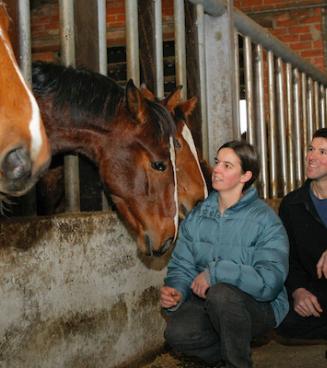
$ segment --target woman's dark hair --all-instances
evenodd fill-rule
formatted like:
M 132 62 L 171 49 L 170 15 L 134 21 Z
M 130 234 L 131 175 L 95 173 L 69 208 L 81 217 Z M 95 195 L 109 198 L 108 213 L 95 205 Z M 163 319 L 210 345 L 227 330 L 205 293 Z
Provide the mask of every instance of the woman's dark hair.
M 222 148 L 231 148 L 239 158 L 241 163 L 241 168 L 243 172 L 250 171 L 252 172 L 252 176 L 250 180 L 246 182 L 243 188 L 243 191 L 247 190 L 254 182 L 258 176 L 260 171 L 258 155 L 256 151 L 252 145 L 245 141 L 232 140 L 234 141 L 227 142 L 218 149 L 218 153 Z
M 316 130 L 314 134 L 313 133 L 313 138 L 323 138 L 327 139 L 327 128 L 321 128 L 317 130 Z

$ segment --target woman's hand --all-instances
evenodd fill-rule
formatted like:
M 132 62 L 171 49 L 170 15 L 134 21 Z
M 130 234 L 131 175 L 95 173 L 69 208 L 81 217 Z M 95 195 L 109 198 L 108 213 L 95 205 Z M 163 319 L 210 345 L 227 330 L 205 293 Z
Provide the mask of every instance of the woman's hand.
M 198 296 L 204 299 L 206 298 L 206 293 L 208 289 L 210 286 L 207 280 L 207 278 L 205 274 L 205 272 L 202 272 L 196 276 L 193 281 L 191 285 L 191 288 L 193 292 L 194 293 Z
M 323 311 L 318 301 L 317 297 L 306 289 L 304 288 L 299 288 L 294 291 L 292 295 L 294 300 L 294 309 L 299 315 L 303 317 L 307 317 L 311 316 L 320 317 L 320 313 L 324 312 Z
M 161 307 L 166 308 L 170 308 L 176 306 L 180 301 L 182 297 L 181 293 L 174 288 L 169 287 L 167 286 L 163 286 L 160 290 L 160 303 Z
M 318 262 L 316 267 L 317 269 L 317 275 L 319 279 L 323 276 L 324 277 L 327 279 L 327 250 L 323 252 Z

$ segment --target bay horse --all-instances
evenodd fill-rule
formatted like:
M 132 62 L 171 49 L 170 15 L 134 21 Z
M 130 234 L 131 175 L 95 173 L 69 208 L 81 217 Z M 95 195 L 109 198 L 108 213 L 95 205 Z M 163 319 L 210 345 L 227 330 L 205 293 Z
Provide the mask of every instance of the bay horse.
M 32 77 L 34 94 L 37 100 L 51 145 L 52 155 L 60 153 L 74 152 L 81 153 L 94 163 L 97 167 L 106 192 L 110 192 L 110 197 L 120 215 L 134 234 L 140 251 L 148 255 L 161 255 L 169 248 L 176 236 L 178 224 L 178 212 L 174 141 L 175 125 L 170 113 L 159 103 L 146 99 L 131 80 L 127 83 L 125 90 L 114 81 L 100 74 L 81 68 L 76 69 L 50 63 L 38 62 L 33 64 Z
M 193 97 L 185 101 L 182 101 L 181 92 L 183 86 L 177 86 L 175 90 L 171 92 L 168 96 L 160 101 L 167 109 L 171 113 L 176 125 L 176 138 L 177 144 L 175 144 L 176 154 L 176 165 L 179 211 L 179 215 L 180 219 L 185 218 L 186 214 L 200 201 L 204 199 L 208 196 L 207 181 L 203 174 L 203 166 L 198 155 L 189 125 L 188 118 L 192 113 L 197 103 L 197 98 Z M 157 100 L 152 92 L 147 88 L 145 84 L 141 84 L 141 90 L 144 96 L 151 100 Z
M 14 56 L 8 33 L 9 29 L 9 17 L 4 3 L 0 0 L 0 211 L 1 209 L 1 203 L 8 196 L 19 196 L 24 194 L 33 186 L 40 176 L 48 166 L 50 158 L 50 150 L 49 145 L 36 101 L 26 84 L 21 74 Z

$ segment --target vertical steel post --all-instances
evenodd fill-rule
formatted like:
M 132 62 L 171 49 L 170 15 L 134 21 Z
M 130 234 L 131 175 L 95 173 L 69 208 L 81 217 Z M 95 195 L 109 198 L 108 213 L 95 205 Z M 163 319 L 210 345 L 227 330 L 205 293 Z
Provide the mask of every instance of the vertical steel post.
M 315 128 L 314 127 L 314 96 L 313 85 L 313 81 L 311 77 L 309 77 L 308 80 L 308 102 L 307 100 L 308 108 L 308 125 L 307 123 L 308 129 L 308 142 L 310 143 L 312 139 L 313 133 Z
M 277 166 L 277 150 L 276 146 L 277 140 L 276 115 L 275 108 L 276 104 L 275 89 L 275 74 L 274 59 L 274 55 L 272 51 L 268 51 L 268 58 L 267 56 L 268 64 L 268 87 L 269 109 L 269 156 L 270 178 L 270 192 L 272 198 L 278 198 L 278 189 Z
M 136 86 L 140 86 L 140 77 L 139 54 L 139 48 L 138 25 L 138 18 L 137 1 L 133 0 L 125 0 L 126 18 L 126 37 L 127 69 L 127 75 L 128 79 L 132 78 Z
M 320 127 L 324 128 L 325 126 L 326 128 L 326 104 L 325 93 L 325 89 L 323 85 L 321 83 L 320 88 Z
M 263 52 L 262 45 L 256 45 L 256 94 L 257 120 L 258 124 L 257 128 L 258 136 L 258 144 L 260 156 L 260 160 L 261 172 L 260 176 L 261 178 L 261 189 L 263 198 L 268 198 L 269 189 L 268 186 L 268 181 L 267 154 L 266 128 L 265 115 L 264 87 L 263 59 Z
M 106 0 L 97 0 L 97 8 L 98 12 L 97 16 L 98 20 L 98 29 L 99 51 L 99 72 L 107 77 L 108 72 L 107 49 L 107 41 L 106 18 Z M 103 190 L 101 194 L 102 206 L 102 210 L 108 210 L 109 207 L 107 198 Z
M 74 23 L 74 0 L 59 0 L 60 28 L 61 54 L 61 59 L 64 65 L 75 65 L 75 46 Z M 80 197 L 79 174 L 79 167 L 78 156 L 72 155 L 66 155 L 64 159 L 65 195 L 65 210 L 68 212 L 80 211 Z
M 278 122 L 280 153 L 281 171 L 282 193 L 284 195 L 288 194 L 289 182 L 288 172 L 287 165 L 287 154 L 286 131 L 285 106 L 284 95 L 284 82 L 285 78 L 284 73 L 284 66 L 281 58 L 279 56 L 277 59 L 277 95 L 278 117 Z
M 236 120 L 234 124 L 234 136 L 237 140 L 241 138 L 240 113 L 240 73 L 239 68 L 240 70 L 239 59 L 239 42 L 238 38 L 239 36 L 237 31 L 233 27 L 231 32 L 234 33 L 234 54 L 235 60 L 234 64 L 235 86 L 234 90 L 235 92 L 234 99 L 235 97 L 235 110 Z
M 253 76 L 252 43 L 250 37 L 246 36 L 244 39 L 244 49 L 245 71 L 245 90 L 246 94 L 247 126 L 247 139 L 250 144 L 255 144 L 256 139 L 255 128 L 255 120 L 254 99 Z
M 155 36 L 155 56 L 154 54 L 155 62 L 155 93 L 158 98 L 164 98 L 164 83 L 163 60 L 163 39 L 162 32 L 163 34 L 162 27 L 162 0 L 152 0 L 154 8 L 154 14 L 155 20 L 154 18 Z
M 288 147 L 288 153 L 289 185 L 289 189 L 294 191 L 295 186 L 294 163 L 294 155 L 293 132 L 293 91 L 292 70 L 292 66 L 290 63 L 286 63 L 286 81 L 287 103 L 287 130 L 286 128 Z
M 307 92 L 307 78 L 305 73 L 301 73 L 301 80 L 302 100 L 302 119 L 303 139 L 303 171 L 305 171 L 305 162 L 306 154 L 308 147 L 308 142 L 310 141 L 308 129 L 308 114 L 307 103 L 308 99 Z
M 300 76 L 297 67 L 294 71 L 293 85 L 294 91 L 294 129 L 295 145 L 294 149 L 295 157 L 294 162 L 295 160 L 295 186 L 296 188 L 302 185 L 303 179 L 303 172 L 302 151 L 303 147 L 302 146 L 301 133 L 300 110 Z
M 209 150 L 209 155 L 212 164 L 218 147 L 223 143 L 237 136 L 235 129 L 239 127 L 237 113 L 235 93 L 235 70 L 234 65 L 235 61 L 234 50 L 234 29 L 231 33 L 233 23 L 232 14 L 225 9 L 224 13 L 218 17 L 205 15 L 205 36 L 206 70 L 207 100 L 208 122 Z
M 187 98 L 187 88 L 186 65 L 186 56 L 185 33 L 185 17 L 184 0 L 174 0 L 174 20 L 175 42 L 175 59 L 176 81 L 176 85 L 183 85 L 182 96 L 184 99 Z
M 319 110 L 320 112 L 319 105 L 319 86 L 317 81 L 315 80 L 313 83 L 314 89 L 313 87 L 314 93 L 314 131 L 320 128 L 320 117 Z
M 206 90 L 207 92 L 206 79 L 206 74 L 205 51 L 205 35 L 204 20 L 205 22 L 203 7 L 202 3 L 195 6 L 196 8 L 197 19 L 196 24 L 197 28 L 199 57 L 200 89 L 201 114 L 202 122 L 202 155 L 205 160 L 209 161 L 209 145 L 208 128 L 207 105 L 207 97 Z

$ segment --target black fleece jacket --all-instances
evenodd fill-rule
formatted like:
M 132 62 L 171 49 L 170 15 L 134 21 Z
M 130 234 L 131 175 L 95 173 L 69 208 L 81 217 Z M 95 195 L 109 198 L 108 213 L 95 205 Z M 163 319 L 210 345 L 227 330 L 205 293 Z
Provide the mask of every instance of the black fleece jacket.
M 327 248 L 327 229 L 321 220 L 315 208 L 310 196 L 310 180 L 307 180 L 302 187 L 289 193 L 281 202 L 279 213 L 289 236 L 290 248 L 290 263 L 289 274 L 286 282 L 286 286 L 290 299 L 292 294 L 295 289 L 302 287 L 312 292 L 319 291 L 321 293 L 327 293 L 327 280 L 324 278 L 318 280 L 316 266 L 321 255 Z

